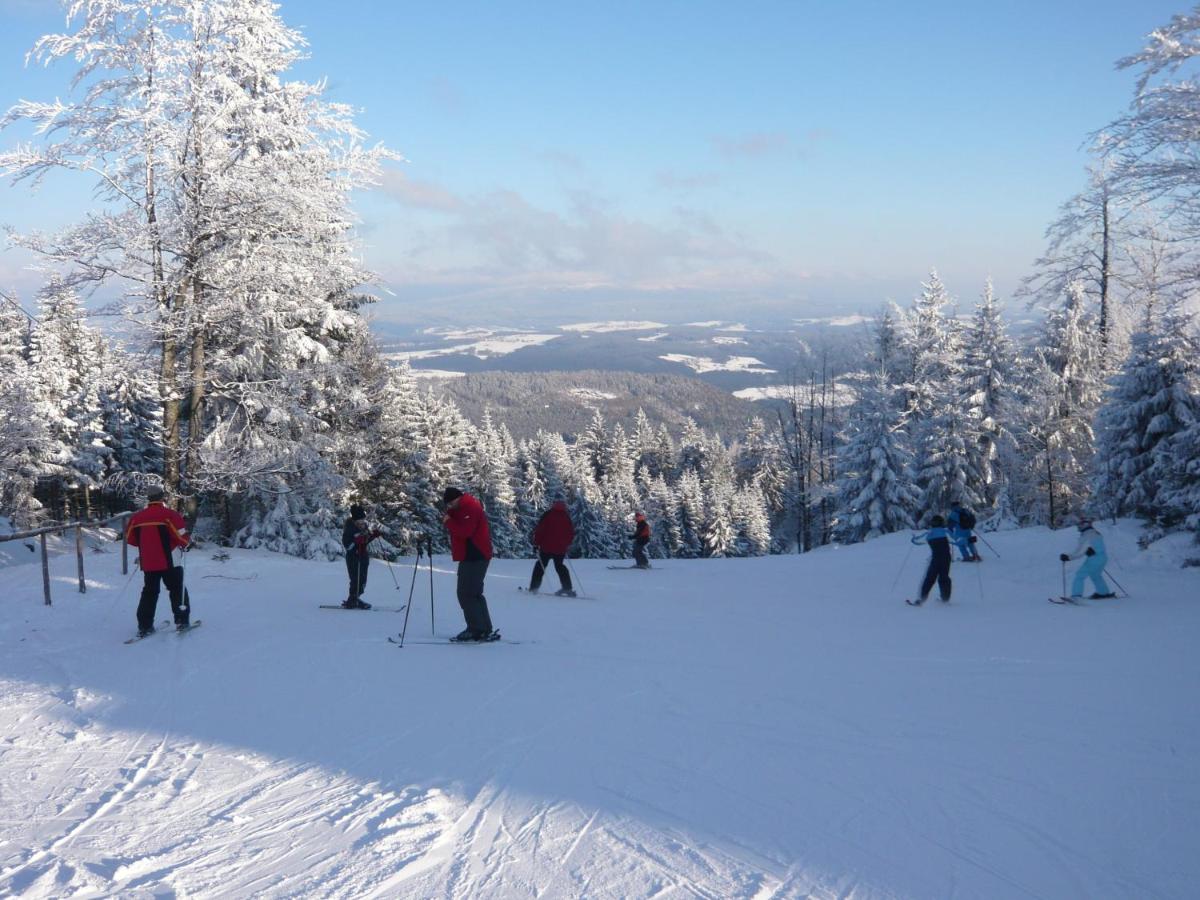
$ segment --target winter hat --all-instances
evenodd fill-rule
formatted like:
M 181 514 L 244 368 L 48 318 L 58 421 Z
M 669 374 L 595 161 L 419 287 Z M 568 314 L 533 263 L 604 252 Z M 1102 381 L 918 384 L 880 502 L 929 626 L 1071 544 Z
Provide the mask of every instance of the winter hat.
M 148 490 L 147 497 L 148 502 L 157 502 L 165 500 L 165 491 L 160 487 L 153 487 Z
M 444 491 L 442 497 L 443 503 L 448 504 L 463 496 L 463 492 L 457 488 L 451 487 L 447 487 Z
M 945 519 L 940 515 L 935 515 L 931 518 L 930 523 L 931 527 L 945 527 Z
M 1093 526 L 1093 520 L 1089 517 L 1083 516 L 1085 517 L 1080 517 L 1077 524 L 1078 530 L 1083 531 Z
M 646 516 L 642 513 L 638 513 L 634 516 L 636 521 L 645 521 Z
M 352 504 L 350 510 L 351 518 L 357 520 L 366 518 L 366 513 L 363 507 L 358 504 Z

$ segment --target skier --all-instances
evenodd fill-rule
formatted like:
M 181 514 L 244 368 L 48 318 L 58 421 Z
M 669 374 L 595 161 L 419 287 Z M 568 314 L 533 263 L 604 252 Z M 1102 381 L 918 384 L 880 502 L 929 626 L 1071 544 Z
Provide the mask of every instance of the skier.
M 941 602 L 950 602 L 952 586 L 950 575 L 951 559 L 950 538 L 944 517 L 935 514 L 930 521 L 931 527 L 927 532 L 912 536 L 912 544 L 926 544 L 930 547 L 931 553 L 929 564 L 921 585 L 920 595 L 917 600 L 906 600 L 910 605 L 919 606 L 926 601 L 935 582 L 938 584 Z
M 570 573 L 563 561 L 574 539 L 575 531 L 565 501 L 557 497 L 551 507 L 542 515 L 533 533 L 533 543 L 537 551 L 537 559 L 530 579 L 529 592 L 534 594 L 539 591 L 548 563 L 552 559 L 561 584 L 560 590 L 556 592 L 557 596 L 575 597 L 577 593 L 573 589 Z
M 451 640 L 458 641 L 486 641 L 499 639 L 492 625 L 484 592 L 484 581 L 493 553 L 487 516 L 481 504 L 476 498 L 453 487 L 447 487 L 442 495 L 445 508 L 443 523 L 450 535 L 452 559 L 458 563 L 457 576 L 457 595 L 467 627 Z
M 190 602 L 184 589 L 182 568 L 176 565 L 172 553 L 177 549 L 184 553 L 191 545 L 184 519 L 180 514 L 166 507 L 164 490 L 153 487 L 149 492 L 147 506 L 130 517 L 125 537 L 126 543 L 139 549 L 138 564 L 144 574 L 144 583 L 137 611 L 138 637 L 144 637 L 155 632 L 155 613 L 162 583 L 167 586 L 176 628 L 182 630 L 188 627 L 190 620 Z
M 972 533 L 977 521 L 974 513 L 957 502 L 952 505 L 948 520 L 951 533 L 954 543 L 959 549 L 962 561 L 967 562 L 980 562 L 981 558 L 974 547 L 978 539 Z
M 1117 596 L 1110 589 L 1103 575 L 1107 561 L 1106 546 L 1102 535 L 1094 526 L 1091 518 L 1083 517 L 1078 521 L 1079 541 L 1072 554 L 1060 553 L 1060 561 L 1064 563 L 1082 557 L 1086 557 L 1074 576 L 1070 599 L 1074 600 L 1081 599 L 1085 580 L 1090 578 L 1096 590 L 1089 599 L 1107 599 Z
M 646 569 L 652 568 L 644 549 L 649 543 L 651 536 L 650 527 L 644 514 L 638 512 L 635 517 L 636 524 L 635 533 L 629 537 L 634 542 L 633 553 L 637 568 Z
M 342 539 L 349 581 L 348 596 L 341 606 L 346 609 L 369 610 L 372 606 L 361 599 L 367 582 L 369 562 L 369 543 L 382 534 L 379 530 L 371 530 L 368 525 L 364 508 L 356 503 L 350 507 L 350 516 L 344 524 Z

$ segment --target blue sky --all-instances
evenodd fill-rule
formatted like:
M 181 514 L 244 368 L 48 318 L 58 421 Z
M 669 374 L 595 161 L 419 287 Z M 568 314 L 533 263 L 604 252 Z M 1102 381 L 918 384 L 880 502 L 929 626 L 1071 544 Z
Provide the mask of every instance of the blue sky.
M 1042 231 L 1059 204 L 1082 185 L 1086 135 L 1116 117 L 1129 103 L 1134 76 L 1114 69 L 1115 60 L 1140 48 L 1143 35 L 1187 7 L 1177 0 L 1012 0 L 1004 4 L 959 2 L 590 2 L 462 2 L 448 6 L 427 3 L 282 0 L 282 18 L 305 33 L 312 47 L 297 76 L 329 79 L 329 97 L 362 108 L 358 123 L 409 161 L 390 170 L 381 190 L 357 198 L 366 258 L 393 294 L 378 312 L 406 320 L 429 306 L 527 320 L 552 314 L 731 317 L 735 308 L 802 316 L 832 310 L 873 310 L 884 297 L 907 301 L 932 265 L 966 301 L 990 274 L 1002 295 L 1011 293 L 1042 247 Z M 51 0 L 0 0 L 0 104 L 66 94 L 70 68 L 25 69 L 22 56 L 38 35 L 61 28 L 61 15 Z M 23 230 L 69 222 L 91 200 L 77 185 L 49 185 L 34 199 L 25 188 L 0 187 L 0 220 Z M 30 290 L 19 255 L 0 253 L 0 287 Z

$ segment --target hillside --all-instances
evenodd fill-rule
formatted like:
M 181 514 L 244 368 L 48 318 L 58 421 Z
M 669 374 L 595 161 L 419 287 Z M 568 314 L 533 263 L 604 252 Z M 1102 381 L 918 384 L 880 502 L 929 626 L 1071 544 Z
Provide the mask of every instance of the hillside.
M 598 408 L 610 425 L 620 424 L 631 434 L 640 407 L 654 425 L 665 423 L 677 435 L 687 416 L 692 418 L 702 427 L 732 439 L 743 431 L 747 422 L 756 415 L 771 418 L 774 414 L 770 404 L 746 401 L 696 378 L 677 375 L 585 370 L 564 372 L 485 372 L 431 381 L 434 389 L 451 397 L 471 420 L 478 423 L 486 409 L 490 409 L 495 419 L 506 424 L 517 439 L 531 436 L 541 428 L 560 432 L 571 438 L 585 429 Z
M 430 645 L 429 577 L 422 572 L 403 650 L 383 640 L 404 623 L 404 615 L 319 610 L 342 595 L 343 566 L 235 550 L 226 563 L 199 549 L 188 556 L 188 575 L 201 628 L 183 637 L 164 633 L 128 647 L 138 584 L 120 577 L 117 553 L 90 556 L 88 594 L 73 594 L 74 558 L 54 559 L 55 606 L 40 604 L 40 569 L 17 553 L 0 570 L 0 895 L 30 897 L 707 897 L 711 898 L 1188 897 L 1200 878 L 1196 853 L 1200 722 L 1192 711 L 1200 680 L 1194 637 L 1200 627 L 1200 570 L 1178 566 L 1188 548 L 1180 535 L 1139 553 L 1133 524 L 1107 527 L 1115 574 L 1133 597 L 1069 608 L 1045 602 L 1059 587 L 1058 549 L 1074 544 L 1074 533 L 1035 529 L 986 536 L 1003 558 L 955 568 L 954 602 L 911 609 L 902 602 L 924 561 L 903 535 L 804 557 L 665 562 L 651 572 L 610 571 L 601 560 L 575 564 L 590 600 L 521 595 L 528 562 L 498 561 L 488 579 L 493 619 L 516 644 Z M 449 562 L 435 563 L 436 630 L 445 636 L 461 627 Z M 381 604 L 407 597 L 412 567 L 374 565 L 367 597 Z

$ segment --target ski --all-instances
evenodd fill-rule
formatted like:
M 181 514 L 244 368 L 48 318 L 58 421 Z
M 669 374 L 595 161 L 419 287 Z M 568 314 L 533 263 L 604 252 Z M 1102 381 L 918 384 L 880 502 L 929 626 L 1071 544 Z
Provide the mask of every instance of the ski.
M 916 607 L 923 605 L 923 601 L 917 601 L 910 598 L 906 598 L 904 602 L 908 605 Z
M 655 570 L 654 567 L 647 566 L 645 567 L 636 565 L 622 566 L 617 566 L 611 565 L 606 567 L 611 570 L 642 570 L 646 571 Z
M 144 635 L 136 635 L 124 641 L 125 644 L 132 644 L 161 634 L 176 633 L 173 621 L 169 620 L 165 620 L 151 633 Z M 198 620 L 193 626 L 199 624 Z
M 448 638 L 439 640 L 419 639 L 410 639 L 405 641 L 403 646 L 412 645 L 463 645 L 492 644 L 499 643 L 517 645 L 525 643 L 536 643 L 532 641 L 524 641 L 501 638 L 485 641 L 455 641 Z M 401 646 L 401 642 L 390 635 L 387 640 L 394 645 Z
M 342 610 L 346 611 L 365 612 L 375 611 L 376 612 L 400 612 L 404 610 L 407 604 L 402 605 L 399 607 L 388 607 L 372 606 L 368 609 L 358 609 L 345 607 L 340 604 L 332 605 L 326 605 L 322 604 L 318 608 L 325 609 Z
M 1061 605 L 1075 605 L 1079 606 L 1086 605 L 1071 597 L 1060 596 L 1058 597 L 1048 597 L 1049 602 Z
M 185 626 L 176 626 L 175 633 L 181 635 L 197 628 L 203 623 L 203 620 L 197 620 Z
M 527 588 L 522 586 L 518 586 L 517 590 L 522 593 L 528 594 L 532 596 L 541 596 L 568 599 L 573 599 L 594 600 L 594 597 L 578 594 L 573 595 L 561 594 L 551 591 L 531 591 Z

